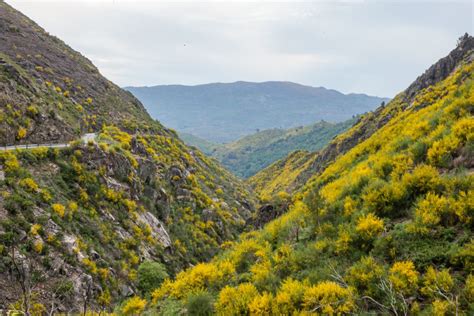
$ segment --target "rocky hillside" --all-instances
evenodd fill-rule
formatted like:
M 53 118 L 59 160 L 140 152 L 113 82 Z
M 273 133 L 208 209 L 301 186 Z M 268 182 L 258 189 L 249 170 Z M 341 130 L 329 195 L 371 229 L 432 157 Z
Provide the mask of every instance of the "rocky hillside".
M 204 310 L 221 315 L 226 314 L 285 315 L 294 314 L 469 315 L 474 313 L 473 234 L 474 210 L 474 117 L 474 38 L 465 35 L 451 54 L 434 65 L 409 88 L 384 107 L 367 116 L 318 154 L 306 161 L 297 154 L 291 155 L 287 161 L 293 160 L 312 176 L 293 197 L 288 212 L 267 224 L 262 230 L 242 235 L 239 241 L 208 263 L 202 263 L 161 284 L 153 293 L 149 309 L 155 312 Z
M 331 123 L 323 121 L 306 126 L 302 126 L 289 129 L 273 129 L 261 131 L 244 137 L 236 141 L 221 145 L 214 145 L 210 144 L 204 140 L 188 137 L 183 139 L 187 144 L 195 146 L 215 158 L 236 175 L 244 178 L 248 178 L 277 160 L 287 156 L 291 151 L 300 150 L 314 151 L 322 148 L 332 139 L 337 135 L 349 128 L 355 123 L 356 119 L 351 119 L 340 123 Z
M 313 175 L 321 172 L 340 155 L 345 153 L 356 145 L 370 137 L 379 129 L 389 122 L 391 118 L 412 107 L 415 96 L 423 90 L 443 80 L 449 75 L 463 62 L 469 62 L 472 58 L 472 52 L 474 48 L 474 39 L 467 34 L 459 39 L 458 46 L 447 56 L 441 59 L 427 70 L 424 74 L 417 78 L 406 90 L 399 94 L 389 103 L 385 106 L 381 106 L 374 111 L 361 116 L 352 128 L 338 136 L 319 152 L 305 153 L 305 158 L 301 159 L 303 153 L 299 153 L 300 159 L 295 160 L 293 156 L 289 156 L 261 171 L 249 179 L 249 183 L 254 187 L 258 194 L 265 196 L 272 196 L 280 191 L 293 192 L 301 188 Z M 279 166 L 286 166 L 284 169 Z
M 337 91 L 320 87 L 311 87 L 289 82 L 264 82 L 260 83 L 246 82 L 237 82 L 233 83 L 217 83 L 193 86 L 172 85 L 148 87 L 130 87 L 126 88 L 141 100 L 153 117 L 158 119 L 166 125 L 184 133 L 189 133 L 209 141 L 217 143 L 228 143 L 260 130 L 279 128 L 286 129 L 304 125 L 309 125 L 321 120 L 332 122 L 341 122 L 349 119 L 354 115 L 360 114 L 374 109 L 389 99 L 357 94 L 344 94 Z
M 49 35 L 32 21 L 3 2 L 0 3 L 0 100 L 2 144 L 73 141 L 68 148 L 40 148 L 0 152 L 0 310 L 19 310 L 35 315 L 97 311 L 111 311 L 116 303 L 136 294 L 145 295 L 150 291 L 143 277 L 151 273 L 156 277 L 174 276 L 176 272 L 213 256 L 224 242 L 234 239 L 247 228 L 254 210 L 254 198 L 243 183 L 197 150 L 188 148 L 174 133 L 150 118 L 139 101 L 101 76 L 89 61 L 57 39 Z M 85 131 L 96 131 L 97 137 L 86 144 L 77 139 Z

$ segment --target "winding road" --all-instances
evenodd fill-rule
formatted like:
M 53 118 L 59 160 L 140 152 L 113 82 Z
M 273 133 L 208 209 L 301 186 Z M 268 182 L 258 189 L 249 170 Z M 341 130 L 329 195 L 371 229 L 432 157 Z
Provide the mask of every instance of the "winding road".
M 16 145 L 6 146 L 0 147 L 0 150 L 3 151 L 19 149 L 31 149 L 40 147 L 55 148 L 63 148 L 68 147 L 71 145 L 68 143 L 46 143 L 44 144 L 30 144 Z M 94 133 L 85 133 L 81 138 L 81 140 L 85 143 L 87 143 L 91 141 L 94 142 L 98 134 Z

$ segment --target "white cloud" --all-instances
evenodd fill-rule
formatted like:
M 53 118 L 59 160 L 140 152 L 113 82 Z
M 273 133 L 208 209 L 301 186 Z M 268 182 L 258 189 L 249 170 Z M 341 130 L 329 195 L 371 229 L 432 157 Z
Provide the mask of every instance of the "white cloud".
M 275 3 L 266 1 L 236 1 L 184 2 L 107 0 L 97 1 L 37 1 L 7 0 L 11 4 L 88 57 L 96 64 L 103 74 L 120 85 L 191 84 L 211 82 L 285 80 L 337 89 L 346 92 L 362 92 L 386 96 L 392 96 L 405 87 L 431 64 L 454 48 L 457 38 L 465 32 L 472 32 L 472 1 L 293 1 Z

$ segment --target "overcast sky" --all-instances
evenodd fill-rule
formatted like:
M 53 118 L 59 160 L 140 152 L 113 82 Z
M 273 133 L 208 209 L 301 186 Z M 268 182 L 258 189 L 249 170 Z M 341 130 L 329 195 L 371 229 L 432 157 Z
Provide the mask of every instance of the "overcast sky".
M 455 47 L 457 38 L 466 32 L 473 33 L 473 1 L 367 1 L 245 2 L 174 2 L 109 0 L 105 1 L 39 1 L 6 0 L 12 5 L 34 20 L 52 34 L 57 36 L 93 61 L 104 75 L 119 85 L 196 84 L 217 82 L 282 80 L 336 89 L 345 92 L 359 92 L 390 97 L 405 88 L 428 67 Z

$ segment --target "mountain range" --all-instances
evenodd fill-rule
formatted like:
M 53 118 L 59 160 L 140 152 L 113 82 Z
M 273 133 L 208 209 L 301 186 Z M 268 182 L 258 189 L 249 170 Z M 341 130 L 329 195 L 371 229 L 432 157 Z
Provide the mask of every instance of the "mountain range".
M 279 128 L 284 129 L 305 125 L 309 125 L 321 120 L 332 122 L 340 122 L 349 119 L 354 115 L 360 114 L 373 110 L 383 102 L 388 102 L 387 98 L 374 97 L 363 94 L 344 94 L 337 91 L 320 87 L 311 87 L 289 82 L 263 82 L 259 83 L 239 81 L 232 83 L 215 83 L 192 86 L 176 85 L 163 85 L 148 87 L 126 87 L 125 89 L 133 93 L 146 107 L 151 116 L 181 133 L 187 133 L 215 143 L 227 143 L 260 130 Z

